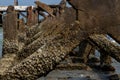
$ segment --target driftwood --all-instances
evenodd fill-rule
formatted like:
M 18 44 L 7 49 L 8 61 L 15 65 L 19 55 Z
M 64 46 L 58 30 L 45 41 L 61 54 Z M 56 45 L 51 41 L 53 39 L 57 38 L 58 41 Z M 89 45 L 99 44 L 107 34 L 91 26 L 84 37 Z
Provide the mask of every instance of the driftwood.
M 99 48 L 100 52 L 104 52 L 106 54 L 114 58 L 115 59 L 119 62 L 120 62 L 120 45 L 119 45 L 116 43 L 114 43 L 109 40 L 103 35 L 93 35 L 95 36 L 90 36 L 89 38 L 92 43 Z

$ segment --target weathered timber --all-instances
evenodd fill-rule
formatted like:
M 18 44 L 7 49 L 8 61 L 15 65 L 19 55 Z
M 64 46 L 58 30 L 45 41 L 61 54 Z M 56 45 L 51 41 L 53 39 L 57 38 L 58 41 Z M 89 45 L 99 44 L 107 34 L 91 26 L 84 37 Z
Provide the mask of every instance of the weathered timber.
M 81 42 L 79 46 L 79 56 L 83 62 L 84 63 L 86 63 L 88 61 L 90 53 L 92 49 L 92 45 L 89 44 L 87 40 L 85 40 Z
M 37 29 L 38 31 L 33 34 L 35 35 L 33 35 L 29 38 L 27 39 L 26 44 L 27 45 L 28 45 L 36 40 L 40 39 L 41 40 L 50 35 L 50 33 L 51 35 L 53 31 L 53 34 L 56 28 L 56 32 L 57 31 L 56 27 L 57 28 L 56 26 L 59 26 L 57 25 L 61 26 L 60 22 L 59 24 L 58 21 L 59 20 L 48 18 L 47 19 L 40 23 L 38 27 L 40 28 L 36 28 L 35 31 Z M 52 19 L 53 22 L 51 22 Z M 53 27 L 52 28 L 52 26 L 53 26 Z M 30 33 L 30 32 L 29 31 L 29 33 Z M 27 32 L 27 34 L 28 34 L 28 33 Z
M 27 37 L 29 37 L 27 41 L 26 40 L 26 45 L 30 44 L 32 42 L 38 38 L 40 38 L 41 35 L 43 35 L 43 33 L 47 35 L 51 33 L 48 33 L 51 31 L 52 33 L 52 28 L 55 28 L 51 26 L 55 26 L 56 24 L 56 26 L 61 25 L 65 23 L 68 24 L 74 22 L 76 19 L 76 15 L 74 14 L 76 14 L 74 9 L 72 8 L 65 8 L 65 12 L 63 16 L 60 16 L 64 19 L 62 20 L 66 19 L 65 20 L 63 23 L 59 22 L 60 23 L 56 22 L 59 20 L 53 19 L 49 18 L 51 17 L 45 18 L 47 19 L 41 22 L 43 23 L 39 23 L 41 24 L 36 27 L 33 27 L 27 30 L 29 30 L 27 33 Z M 56 18 L 59 19 L 59 18 L 60 17 Z M 71 12 L 72 10 L 72 14 Z M 74 17 L 71 17 L 72 16 Z
M 102 53 L 103 51 L 105 55 L 106 54 L 112 57 L 119 62 L 120 62 L 120 46 L 118 44 L 114 43 L 109 40 L 103 35 L 93 35 L 95 36 L 90 36 L 89 38 L 92 43 L 96 45 L 94 46 L 97 46 Z
M 89 67 L 83 63 L 71 63 L 69 64 L 61 64 L 57 66 L 56 65 L 56 69 L 63 70 L 87 70 Z
M 27 31 L 24 20 L 23 18 L 18 20 L 20 21 L 17 23 L 19 23 L 18 26 L 18 43 L 19 47 L 18 45 L 20 51 L 25 45 L 26 39 L 27 38 L 26 33 L 26 29 Z
M 113 36 L 116 40 L 116 41 L 120 42 L 120 25 L 119 27 L 120 21 L 120 10 L 119 12 L 120 8 L 120 1 L 116 0 L 67 0 L 74 8 L 75 10 L 76 8 L 76 14 L 78 15 L 77 19 L 80 21 L 82 26 L 84 26 L 89 29 L 89 33 L 92 29 L 93 32 L 93 29 L 95 33 L 97 29 L 100 32 L 98 33 L 103 33 L 112 35 L 112 38 Z M 91 26 L 91 30 L 90 28 Z
M 17 60 L 16 62 L 16 58 L 17 54 L 15 53 L 11 54 L 4 54 L 2 58 L 0 60 L 0 77 L 2 75 L 8 70 L 15 65 L 13 64 L 16 64 Z
M 5 54 L 10 53 L 8 54 L 12 53 L 16 53 L 18 50 L 18 32 L 17 27 L 18 29 L 17 18 L 17 14 L 14 10 L 14 7 L 13 6 L 9 6 L 7 12 L 7 13 L 4 17 L 3 22 L 3 26 L 4 32 L 3 33 L 4 37 L 3 44 L 3 54 Z
M 25 24 L 23 19 L 17 19 L 18 17 L 17 18 L 18 14 L 14 11 L 14 7 L 13 6 L 9 6 L 7 12 L 7 13 L 4 17 L 3 27 L 4 31 L 4 35 L 3 50 L 3 56 L 0 60 L 0 69 L 3 69 L 1 70 L 0 71 L 0 75 L 3 75 L 5 71 L 6 71 L 16 64 L 18 62 L 16 58 L 17 58 L 17 55 L 18 51 L 22 49 L 25 43 L 26 35 L 26 29 Z
M 79 38 L 84 35 L 81 34 L 81 30 L 80 27 L 78 23 L 73 23 L 73 25 L 69 25 L 64 28 L 60 33 L 61 34 L 56 35 L 50 42 L 45 44 L 44 46 L 40 48 L 30 56 L 24 60 L 19 64 L 13 67 L 11 70 L 7 71 L 5 75 L 0 78 L 5 79 L 27 79 L 32 80 L 38 78 L 38 76 L 41 76 L 47 72 L 51 70 L 52 70 L 55 65 L 56 64 L 60 62 L 74 47 L 76 47 L 83 38 Z M 80 35 L 79 37 L 78 36 L 79 35 Z M 74 39 L 73 37 L 74 35 Z
M 33 25 L 34 19 L 34 15 L 32 6 L 31 6 L 27 8 L 27 25 L 29 26 L 33 26 L 34 24 Z
M 50 42 L 52 38 L 49 37 L 53 36 L 53 39 L 55 35 L 56 35 L 63 30 L 65 26 L 63 25 L 68 24 L 74 22 L 76 17 L 75 14 L 75 10 L 72 9 L 74 8 L 67 8 L 66 7 L 65 12 L 62 16 L 54 18 L 50 19 L 52 18 L 48 18 L 39 25 L 40 29 L 38 30 L 38 28 L 34 30 L 36 30 L 40 31 L 38 33 L 26 41 L 26 45 L 29 45 L 27 46 L 20 51 L 19 54 L 20 54 L 19 57 L 20 58 L 22 59 L 23 57 L 23 59 L 30 55 L 39 48 L 43 45 Z M 68 12 L 71 11 L 72 11 L 72 13 Z M 73 17 L 73 18 L 71 17 L 72 15 Z
M 61 6 L 59 6 L 60 12 L 61 13 L 63 13 L 65 11 L 66 5 L 66 0 L 62 0 L 59 5 Z
M 111 65 L 112 61 L 111 56 L 108 55 L 108 53 L 107 55 L 105 51 L 100 50 L 100 65 L 102 66 L 107 65 Z
M 0 26 L 2 23 L 2 13 L 4 12 L 0 12 Z
M 32 49 L 32 48 L 29 49 L 29 48 L 25 45 L 25 42 L 26 42 L 26 30 L 28 30 L 27 27 L 26 28 L 23 19 L 21 19 L 19 20 L 19 27 L 18 27 L 18 31 L 19 33 L 18 33 L 18 44 L 20 45 L 18 47 L 19 47 L 19 52 L 18 53 L 17 52 L 12 54 L 5 54 L 2 59 L 0 59 L 0 63 L 1 64 L 0 67 L 2 70 L 0 70 L 0 75 L 3 75 L 6 71 L 9 70 L 10 68 L 19 63 L 18 62 L 20 62 L 21 60 L 18 61 L 18 56 L 23 54 L 21 51 L 24 50 L 25 52 L 24 53 L 26 52 L 27 55 L 29 55 L 32 54 L 32 52 L 34 52 L 35 51 L 35 49 L 31 50 L 32 52 L 30 52 L 30 49 Z M 48 24 L 46 26 L 48 26 L 48 27 L 45 28 L 45 26 L 43 26 L 44 29 L 40 28 L 41 30 L 44 30 L 44 29 L 46 30 L 49 27 Z M 46 21 L 41 24 L 44 24 L 44 25 L 46 24 Z M 47 22 L 50 22 L 51 20 L 49 20 L 49 21 L 47 20 Z M 27 52 L 25 51 L 25 49 L 27 50 L 28 49 L 28 51 Z M 37 29 L 38 30 L 39 28 L 35 28 L 35 30 Z M 27 54 L 28 51 L 29 51 L 30 53 Z M 41 46 L 37 46 L 37 47 L 41 47 Z M 33 47 L 34 45 L 30 47 Z M 40 26 L 41 27 L 42 25 Z M 29 37 L 28 40 L 29 40 Z M 36 39 L 33 39 L 36 40 Z M 22 57 L 22 56 L 19 56 Z M 49 29 L 48 30 L 49 31 Z M 35 47 L 35 48 L 37 48 Z M 23 59 L 25 59 L 23 58 Z M 51 26 L 50 26 L 51 27 Z M 55 26 L 54 26 L 55 27 Z M 33 28 L 33 27 L 32 27 Z M 41 38 L 42 39 L 42 38 Z M 24 47 L 24 48 L 23 48 Z M 26 48 L 25 48 L 26 47 Z M 23 49 L 22 48 L 23 48 Z M 25 48 L 25 49 L 24 49 Z M 33 51 L 34 50 L 34 51 Z M 17 53 L 17 54 L 16 53 Z M 20 58 L 19 58 L 20 59 Z M 6 65 L 7 64 L 7 65 Z
M 53 9 L 51 8 L 47 5 L 39 1 L 35 1 L 35 4 L 40 8 L 45 11 L 53 17 L 54 17 L 53 13 Z
M 18 0 L 14 0 L 14 5 L 17 6 L 18 4 Z
M 92 17 L 94 18 L 91 20 L 91 15 L 87 14 L 87 12 L 81 11 L 79 9 L 79 13 L 80 15 L 78 19 L 80 21 L 76 21 L 76 24 L 71 22 L 72 20 L 74 23 L 75 19 L 79 16 L 76 17 L 76 13 L 75 15 L 60 16 L 62 18 L 66 20 L 63 20 L 65 24 L 62 23 L 63 25 L 59 26 L 57 26 L 58 28 L 55 28 L 56 25 L 52 26 L 51 25 L 50 31 L 50 32 L 46 38 L 44 39 L 39 39 L 39 38 L 31 43 L 31 44 L 26 47 L 26 49 L 23 49 L 23 54 L 17 53 L 21 55 L 18 56 L 22 58 L 20 59 L 23 60 L 21 63 L 13 67 L 13 68 L 8 70 L 3 76 L 2 74 L 1 80 L 8 79 L 6 80 L 17 79 L 36 79 L 39 75 L 41 76 L 49 71 L 53 69 L 54 66 L 58 63 L 75 47 L 84 39 L 88 37 L 89 35 L 97 33 L 106 33 L 110 31 L 107 31 L 109 27 L 111 22 L 113 22 L 117 19 L 111 21 L 112 18 L 106 17 L 106 16 L 110 16 L 108 15 L 105 15 L 105 16 L 105 18 L 108 22 L 108 24 L 105 20 L 105 23 L 102 23 L 103 22 L 101 18 L 101 17 L 103 18 L 104 16 L 98 16 L 95 14 L 96 15 Z M 48 30 L 42 30 L 45 31 L 41 33 L 44 33 L 41 38 L 44 38 L 44 35 L 46 35 L 44 32 Z M 73 14 L 74 13 L 74 9 L 73 12 L 73 13 L 70 12 L 72 11 L 64 12 L 66 13 Z M 105 24 L 107 23 L 107 27 L 105 30 L 103 30 L 106 25 Z M 93 20 L 96 19 L 101 19 L 97 21 L 97 22 Z M 55 21 L 51 19 L 51 22 L 53 22 Z M 61 24 L 61 22 L 58 21 L 59 24 L 57 25 Z M 51 29 L 53 27 L 54 31 L 52 30 Z M 100 24 L 99 21 L 101 21 L 101 23 Z M 61 26 L 65 26 L 63 27 L 61 28 Z M 59 30 L 57 31 L 55 31 L 57 29 Z M 114 15 L 110 15 L 111 16 L 113 16 Z M 96 16 L 98 17 L 96 18 L 95 17 Z M 110 23 L 109 20 L 109 18 L 110 19 Z M 91 21 L 93 21 L 94 22 L 90 22 Z M 59 29 L 61 29 L 60 32 Z M 71 25 L 66 25 L 69 24 Z M 81 20 L 80 18 L 81 16 Z M 56 20 L 58 20 L 57 18 Z M 115 26 L 116 28 L 116 25 Z M 101 26 L 103 27 L 100 27 Z M 118 28 L 119 30 L 119 27 Z M 27 51 L 29 52 L 26 52 Z M 34 52 L 31 52 L 32 51 Z M 24 59 L 25 58 L 27 59 Z
M 27 46 L 22 49 L 19 53 L 18 58 L 18 60 L 23 60 L 24 59 L 33 53 L 38 49 L 51 41 L 52 41 L 53 38 L 64 29 L 64 25 L 63 27 L 64 24 L 61 24 L 63 23 L 58 20 L 60 19 L 52 19 L 53 22 L 51 22 L 51 18 L 48 19 L 42 24 L 41 31 L 35 35 L 35 36 L 30 39 L 27 40 L 26 44 Z
M 21 60 L 25 58 L 35 52 L 38 48 L 42 47 L 42 45 L 46 45 L 44 44 L 49 43 L 49 40 L 50 42 L 52 38 L 48 37 L 48 36 L 52 35 L 51 36 L 54 34 L 55 35 L 62 31 L 64 29 L 63 22 L 59 22 L 62 20 L 59 21 L 59 17 L 58 20 L 56 19 L 47 18 L 46 20 L 41 23 L 39 24 L 41 25 L 33 26 L 29 28 L 27 26 L 25 27 L 25 26 L 22 19 L 20 21 L 19 19 L 19 24 L 18 31 L 19 29 L 18 33 L 19 32 L 18 36 L 19 44 L 19 50 L 21 51 L 19 51 L 17 55 L 15 53 L 14 55 L 16 56 L 11 57 L 11 58 L 8 56 L 4 58 L 4 55 L 1 61 L 2 62 L 4 59 L 4 63 L 1 63 L 0 64 L 3 65 L 9 61 L 11 62 L 9 63 L 13 63 L 12 64 L 5 65 L 7 66 L 1 67 L 0 68 L 2 69 L 0 75 L 3 75 L 6 71 L 6 70 L 10 69 L 13 65 L 17 65 L 15 64 L 22 61 Z M 28 40 L 26 41 L 25 42 L 29 43 L 28 42 L 30 43 L 28 44 L 27 44 L 24 46 L 24 39 L 25 36 L 22 36 L 26 34 L 23 33 L 27 30 L 29 32 L 25 33 L 27 34 L 27 36 Z M 69 16 L 72 14 L 68 13 L 70 14 L 66 14 L 67 16 L 70 15 Z M 12 61 L 8 59 L 12 59 L 13 57 L 13 60 Z M 24 48 L 20 50 L 23 46 Z M 24 27 L 25 28 L 27 29 L 25 31 Z M 71 22 L 74 20 L 70 21 L 72 20 L 69 21 Z M 29 37 L 31 36 L 31 38 L 28 38 Z M 69 11 L 69 9 L 66 10 Z M 73 18 L 72 18 L 72 19 L 76 20 Z M 72 10 L 71 8 L 70 10 Z M 69 22 L 68 20 L 67 22 Z M 22 35 L 20 35 L 21 33 Z M 19 56 L 19 60 L 18 58 Z M 9 65 L 9 69 L 8 66 Z M 35 46 L 37 47 L 34 47 Z M 25 56 L 22 56 L 23 55 Z

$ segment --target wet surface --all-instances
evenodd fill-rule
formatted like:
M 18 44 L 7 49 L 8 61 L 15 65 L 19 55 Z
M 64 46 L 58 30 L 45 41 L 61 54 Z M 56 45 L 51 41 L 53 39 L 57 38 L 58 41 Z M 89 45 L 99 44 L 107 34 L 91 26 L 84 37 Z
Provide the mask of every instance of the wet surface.
M 64 69 L 66 70 L 62 70 L 56 69 L 54 70 L 47 74 L 49 75 L 45 76 L 44 76 L 36 80 L 109 80 L 109 77 L 112 75 L 116 74 L 120 74 L 120 68 L 119 70 L 120 66 L 120 63 L 119 63 L 115 60 L 113 58 L 112 62 L 112 66 L 114 66 L 116 70 L 115 72 L 104 72 L 100 70 L 94 69 L 96 68 L 91 68 L 87 70 L 77 70 L 79 69 L 72 70 L 68 70 Z M 95 55 L 98 59 L 100 55 L 98 51 L 97 50 Z M 66 64 L 67 66 L 67 62 L 72 62 L 70 60 L 66 62 L 65 60 L 60 63 L 62 64 Z
M 54 70 L 50 72 L 47 76 L 39 78 L 38 80 L 109 80 L 109 76 L 118 73 L 116 74 L 120 74 L 120 68 L 119 70 L 120 66 L 120 63 L 119 63 L 114 60 L 113 61 L 112 66 L 113 64 L 116 69 L 116 71 L 114 72 L 102 72 L 98 70 Z
M 108 80 L 107 76 L 108 78 L 108 75 L 104 73 L 100 73 L 99 71 L 97 72 L 92 71 L 80 70 L 69 70 L 71 71 L 67 70 L 55 70 L 51 72 L 45 77 L 43 77 L 37 80 Z

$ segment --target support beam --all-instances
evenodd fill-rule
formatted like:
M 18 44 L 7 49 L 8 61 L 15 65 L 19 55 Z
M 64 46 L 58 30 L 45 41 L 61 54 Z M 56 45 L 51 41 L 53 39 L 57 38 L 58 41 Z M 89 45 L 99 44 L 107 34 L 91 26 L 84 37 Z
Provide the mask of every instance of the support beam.
M 54 17 L 53 13 L 53 9 L 51 8 L 47 5 L 39 1 L 35 1 L 35 3 L 38 7 L 39 8 L 40 8 L 45 11 L 53 17 Z
M 3 12 L 0 12 L 0 24 L 1 26 L 3 21 L 1 20 L 3 20 L 2 17 Z
M 101 51 L 99 52 L 104 52 L 106 54 L 110 56 L 119 62 L 120 62 L 120 45 L 117 44 L 112 42 L 109 40 L 103 35 L 92 35 L 94 36 L 90 36 L 89 38 L 92 43 L 96 46 L 97 46 L 97 48 Z
M 36 24 L 38 24 L 38 12 L 33 10 L 32 6 L 31 6 L 27 8 L 27 26 L 31 27 L 32 26 Z
M 22 12 L 26 12 L 26 10 L 28 6 L 14 6 L 15 10 L 18 11 Z M 8 7 L 9 6 L 0 6 L 0 11 L 6 12 Z M 34 6 L 31 7 L 34 8 Z
M 92 48 L 93 48 L 91 44 L 89 44 L 87 40 L 85 40 L 81 42 L 79 46 L 79 57 L 81 58 L 81 62 L 86 63 L 88 61 L 90 53 L 91 53 Z
M 2 18 L 4 18 L 3 21 L 3 32 L 4 30 L 3 34 L 4 38 L 3 43 L 3 58 L 0 59 L 0 67 L 1 71 L 0 69 L 0 75 L 1 75 L 7 70 L 14 65 L 12 64 L 15 64 L 16 60 L 15 62 L 16 58 L 15 60 L 18 50 L 19 52 L 18 41 L 18 32 L 17 27 L 18 29 L 17 18 L 17 13 L 15 11 L 13 6 L 9 6 L 7 10 L 7 14 Z
M 4 38 L 3 43 L 3 55 L 9 53 L 9 54 L 12 53 L 16 53 L 18 50 L 18 29 L 17 31 L 18 25 L 17 18 L 17 14 L 14 10 L 14 7 L 13 6 L 9 6 L 7 10 L 7 14 L 4 16 L 3 27 L 4 32 L 3 33 Z
M 17 6 L 18 6 L 18 0 L 14 0 L 14 5 Z
M 73 25 L 69 26 L 66 25 L 62 31 L 53 38 L 50 42 L 45 44 L 44 46 L 40 48 L 30 56 L 28 57 L 19 64 L 13 67 L 11 70 L 7 71 L 5 75 L 1 76 L 1 79 L 25 79 L 34 80 L 46 73 L 54 68 L 55 64 L 58 64 L 70 51 L 78 45 L 82 38 L 80 36 L 82 36 L 80 27 L 78 23 L 73 23 Z M 79 33 L 80 37 L 79 35 L 79 37 L 77 37 Z M 51 38 L 53 37 L 52 35 Z

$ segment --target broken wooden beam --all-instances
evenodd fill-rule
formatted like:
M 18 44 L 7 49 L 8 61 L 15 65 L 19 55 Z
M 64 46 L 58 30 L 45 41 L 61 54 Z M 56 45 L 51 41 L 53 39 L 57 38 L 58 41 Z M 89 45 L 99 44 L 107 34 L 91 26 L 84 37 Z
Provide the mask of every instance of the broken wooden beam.
M 81 34 L 81 30 L 80 27 L 78 23 L 74 23 L 73 25 L 68 26 L 64 27 L 64 28 L 60 33 L 60 34 L 55 35 L 55 37 L 48 43 L 47 43 L 40 48 L 31 55 L 24 60 L 19 64 L 15 66 L 4 74 L 2 77 L 1 75 L 1 79 L 36 79 L 44 74 L 45 74 L 49 71 L 53 69 L 55 65 L 59 63 L 72 49 L 78 45 L 82 38 L 79 37 L 84 35 Z M 77 37 L 79 33 L 79 35 L 81 36 Z M 53 37 L 52 35 L 51 38 Z M 67 29 L 67 33 L 66 31 Z
M 53 17 L 54 17 L 53 13 L 53 9 L 47 5 L 39 1 L 35 1 L 35 3 L 38 7 L 39 8 L 40 8 L 45 11 L 50 15 Z
M 88 61 L 90 53 L 93 47 L 91 44 L 89 44 L 87 40 L 82 41 L 79 45 L 79 55 L 77 55 L 81 58 L 81 62 L 86 63 Z
M 37 34 L 30 38 L 26 41 L 26 47 L 25 47 L 19 52 L 18 57 L 19 60 L 23 60 L 24 59 L 33 53 L 38 49 L 43 46 L 45 45 L 43 44 L 49 43 L 51 40 L 52 39 L 60 32 L 64 29 L 63 28 L 59 26 L 63 26 L 62 22 L 58 22 L 60 21 L 56 19 L 52 19 L 53 22 L 51 22 L 51 18 L 48 19 L 40 25 L 38 26 L 41 26 L 40 30 Z M 50 37 L 54 36 L 53 37 L 53 38 Z
M 120 62 L 120 45 L 117 44 L 112 42 L 109 40 L 103 35 L 94 35 L 89 37 L 90 41 L 94 44 L 93 45 L 97 46 L 97 48 L 101 51 L 99 52 L 104 52 L 106 54 L 110 56 L 119 62 Z
M 32 47 L 30 50 L 30 47 L 29 46 L 31 45 L 25 45 L 26 39 L 27 37 L 26 37 L 26 30 L 28 30 L 28 27 L 26 27 L 23 19 L 19 19 L 18 23 L 19 23 L 19 26 L 18 26 L 18 44 L 19 46 L 18 47 L 19 48 L 19 51 L 15 53 L 4 54 L 3 57 L 0 59 L 0 69 L 2 69 L 2 70 L 0 70 L 0 75 L 3 75 L 8 70 L 13 67 L 14 65 L 18 64 L 18 62 L 21 62 L 23 58 L 24 59 L 23 56 L 22 59 L 18 56 L 24 54 L 26 52 L 27 55 L 27 52 L 29 53 L 28 55 L 30 55 L 35 52 L 35 49 L 37 50 L 36 47 L 33 47 L 34 45 L 31 46 Z M 39 31 L 41 30 L 41 28 L 39 28 L 39 27 L 42 27 L 43 24 L 45 25 L 43 27 L 46 30 L 44 27 L 47 26 L 46 28 L 52 27 L 51 26 L 47 26 L 48 24 L 47 23 L 49 22 L 48 20 L 42 23 L 41 23 L 41 25 L 39 25 L 39 27 L 37 26 L 35 28 L 36 31 L 38 30 Z M 33 38 L 34 40 L 30 42 L 29 44 L 33 42 L 35 43 L 37 41 L 37 39 L 34 39 L 34 37 Z M 37 46 L 38 48 L 42 46 Z M 31 50 L 32 48 L 35 48 L 33 50 Z M 39 35 L 39 37 L 36 37 L 39 38 L 41 36 Z M 26 48 L 27 52 L 25 51 Z M 33 28 L 32 26 L 31 28 Z M 36 43 L 37 45 L 38 43 Z M 28 48 L 29 50 L 27 50 Z M 18 57 L 20 58 L 18 59 Z M 43 38 L 40 38 L 43 39 Z M 23 55 L 26 56 L 26 55 Z M 33 29 L 32 30 L 33 31 Z M 38 29 L 36 30 L 36 29 Z M 48 30 L 50 30 L 48 29 Z M 46 37 L 48 37 L 46 36 Z M 28 40 L 30 40 L 28 39 Z M 46 24 L 47 24 L 47 25 Z M 54 26 L 55 27 L 55 26 Z M 30 29 L 30 28 L 29 28 Z M 47 31 L 48 32 L 48 31 Z M 34 34 L 35 34 L 35 33 Z M 42 34 L 41 34 L 42 35 Z M 42 40 L 41 40 L 42 41 Z M 23 47 L 24 47 L 24 48 Z M 29 47 L 29 48 L 28 47 Z M 23 48 L 23 49 L 22 48 Z M 28 51 L 29 51 L 29 52 Z M 31 52 L 30 51 L 31 51 Z M 30 52 L 30 53 L 29 52 Z M 20 60 L 19 60 L 20 59 Z

